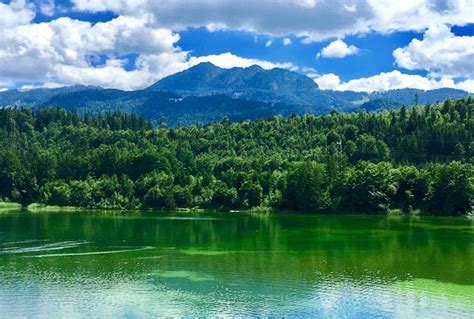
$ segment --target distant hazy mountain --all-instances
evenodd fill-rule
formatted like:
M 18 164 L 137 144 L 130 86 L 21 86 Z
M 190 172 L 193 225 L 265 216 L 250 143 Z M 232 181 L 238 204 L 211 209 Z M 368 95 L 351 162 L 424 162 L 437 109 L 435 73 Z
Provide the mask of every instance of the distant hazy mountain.
M 352 111 L 356 112 L 360 110 L 375 111 L 380 111 L 380 110 L 397 108 L 403 105 L 410 106 L 416 104 L 417 99 L 419 104 L 432 104 L 437 102 L 441 102 L 448 98 L 453 99 L 463 98 L 469 96 L 469 93 L 465 91 L 449 88 L 442 88 L 427 91 L 416 89 L 400 89 L 381 92 L 374 92 L 368 96 L 369 101 L 365 102 L 359 106 L 355 106 Z
M 75 86 L 63 87 L 59 88 L 49 89 L 27 89 L 29 90 L 14 89 L 3 92 L 0 92 L 0 106 L 30 106 L 34 107 L 38 105 L 42 104 L 48 101 L 52 98 L 60 94 L 64 94 L 82 91 L 85 90 L 103 90 L 99 87 L 77 85 Z
M 465 97 L 470 94 L 466 91 L 449 88 L 442 88 L 427 91 L 415 89 L 402 89 L 392 90 L 384 92 L 376 92 L 371 94 L 371 99 L 383 98 L 388 99 L 395 101 L 400 105 L 411 105 L 415 104 L 416 94 L 418 94 L 418 103 L 421 104 L 435 103 L 437 101 L 443 101 L 447 98 L 456 99 Z
M 284 69 L 265 70 L 257 66 L 246 68 L 221 69 L 209 63 L 203 63 L 184 71 L 170 76 L 159 81 L 145 90 L 127 92 L 125 91 L 86 86 L 74 86 L 55 89 L 15 90 L 0 92 L 0 106 L 62 107 L 68 109 L 76 109 L 81 112 L 97 113 L 116 110 L 127 112 L 134 112 L 153 120 L 163 117 L 170 124 L 204 123 L 219 120 L 226 115 L 231 120 L 263 118 L 271 115 L 308 114 L 327 114 L 333 109 L 344 112 L 373 111 L 395 108 L 401 105 L 414 105 L 417 98 L 420 104 L 431 103 L 449 98 L 454 99 L 469 96 L 468 92 L 452 89 L 440 89 L 427 91 L 412 89 L 403 89 L 369 94 L 364 92 L 320 90 L 313 80 L 303 75 Z

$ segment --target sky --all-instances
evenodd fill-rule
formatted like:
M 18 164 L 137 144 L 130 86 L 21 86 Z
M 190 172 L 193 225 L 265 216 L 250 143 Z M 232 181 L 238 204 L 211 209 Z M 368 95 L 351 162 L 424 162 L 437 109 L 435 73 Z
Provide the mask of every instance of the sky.
M 78 84 L 130 90 L 143 89 L 164 77 L 184 70 L 202 62 L 210 62 L 222 68 L 245 67 L 257 64 L 266 69 L 277 67 L 284 68 L 309 76 L 323 89 L 364 91 L 369 92 L 410 87 L 428 90 L 443 87 L 459 88 L 474 93 L 474 0 L 204 0 L 0 0 L 0 91 L 16 88 L 51 88 Z

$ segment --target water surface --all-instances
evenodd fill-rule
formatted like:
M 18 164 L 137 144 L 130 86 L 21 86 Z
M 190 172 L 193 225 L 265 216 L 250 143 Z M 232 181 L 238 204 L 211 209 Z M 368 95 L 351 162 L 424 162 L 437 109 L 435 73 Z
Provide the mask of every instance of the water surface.
M 0 212 L 0 316 L 6 318 L 29 317 L 43 318 L 58 317 L 71 318 L 96 317 L 147 318 L 151 316 L 197 316 L 350 317 L 354 318 L 373 317 L 440 317 L 474 317 L 474 223 L 470 219 L 348 216 L 260 215 L 225 213 L 133 213 L 95 212 L 35 213 Z

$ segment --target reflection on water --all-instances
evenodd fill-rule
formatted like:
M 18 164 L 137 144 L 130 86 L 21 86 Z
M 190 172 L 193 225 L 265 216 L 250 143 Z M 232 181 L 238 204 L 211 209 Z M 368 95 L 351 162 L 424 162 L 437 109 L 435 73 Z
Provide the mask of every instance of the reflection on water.
M 32 214 L 21 212 L 0 213 L 0 308 L 4 317 L 50 317 L 52 313 L 65 317 L 148 317 L 153 315 L 172 316 L 263 316 L 404 317 L 468 317 L 474 313 L 474 224 L 468 219 L 347 216 L 322 216 L 226 214 L 207 213 L 191 214 L 113 213 L 109 212 Z

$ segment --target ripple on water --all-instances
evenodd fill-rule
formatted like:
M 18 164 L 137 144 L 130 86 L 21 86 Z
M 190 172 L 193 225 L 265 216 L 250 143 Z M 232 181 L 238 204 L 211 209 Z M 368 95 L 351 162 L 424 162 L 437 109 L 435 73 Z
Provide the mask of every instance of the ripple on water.
M 121 253 L 139 251 L 154 249 L 154 247 L 140 247 L 138 248 L 130 249 L 114 250 L 104 251 L 84 252 L 72 253 L 50 254 L 26 256 L 24 257 L 29 258 L 37 258 L 56 257 L 67 257 L 78 256 L 99 255 L 116 254 Z
M 0 248 L 0 254 L 20 254 L 36 252 L 42 252 L 60 250 L 75 248 L 89 243 L 91 242 L 83 240 L 81 241 L 67 241 L 44 244 L 36 245 L 13 246 L 4 248 Z M 29 241 L 26 243 L 31 243 L 34 241 Z
M 6 247 L 21 244 L 27 244 L 37 242 L 46 242 L 49 240 L 45 239 L 33 239 L 31 240 L 24 240 L 16 241 L 6 242 L 0 243 L 0 247 Z

